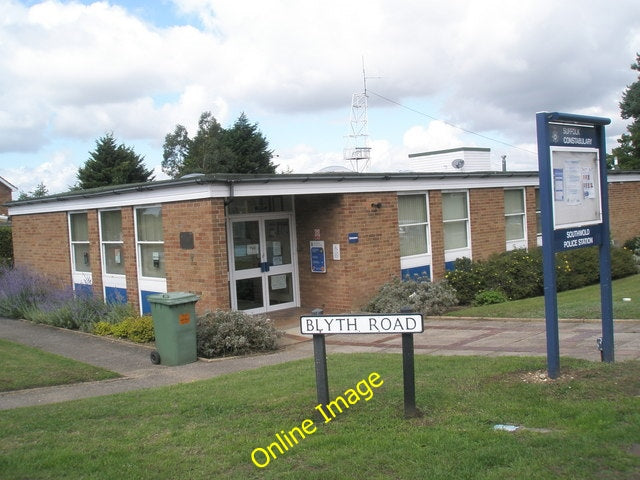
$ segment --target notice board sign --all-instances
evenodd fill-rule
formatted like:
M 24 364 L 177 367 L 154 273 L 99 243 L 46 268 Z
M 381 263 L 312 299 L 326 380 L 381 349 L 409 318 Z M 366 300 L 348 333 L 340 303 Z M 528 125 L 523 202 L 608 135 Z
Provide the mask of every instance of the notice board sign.
M 555 252 L 587 247 L 598 246 L 600 277 L 602 323 L 602 360 L 613 362 L 613 324 L 610 253 L 609 249 L 608 198 L 605 139 L 605 127 L 611 119 L 556 112 L 541 112 L 536 115 L 540 193 L 540 209 L 542 229 L 543 261 L 548 374 L 550 378 L 557 378 L 559 370 L 559 346 L 557 292 L 555 264 Z
M 551 147 L 551 170 L 553 190 L 553 214 L 555 230 L 580 226 L 599 224 L 603 221 L 599 178 L 600 164 L 598 150 L 589 148 L 581 149 L 566 147 Z

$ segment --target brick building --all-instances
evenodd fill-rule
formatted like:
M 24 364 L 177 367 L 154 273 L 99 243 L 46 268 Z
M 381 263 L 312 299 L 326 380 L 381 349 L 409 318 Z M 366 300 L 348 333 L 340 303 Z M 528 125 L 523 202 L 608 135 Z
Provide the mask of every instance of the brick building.
M 0 177 L 0 225 L 1 225 L 7 222 L 8 209 L 6 206 L 7 203 L 11 202 L 12 198 L 12 192 L 17 191 L 17 188 L 2 177 Z
M 400 275 L 425 274 L 440 280 L 457 257 L 483 259 L 498 251 L 539 246 L 538 172 L 448 172 L 371 174 L 335 173 L 300 175 L 210 175 L 74 192 L 10 203 L 16 264 L 30 267 L 77 289 L 87 289 L 107 299 L 129 302 L 148 312 L 147 294 L 155 292 L 188 291 L 199 294 L 198 311 L 232 308 L 256 313 L 298 306 L 310 308 L 323 307 L 329 312 L 356 311 L 387 281 Z M 640 172 L 610 172 L 609 179 L 610 222 L 613 241 L 618 244 L 640 233 Z

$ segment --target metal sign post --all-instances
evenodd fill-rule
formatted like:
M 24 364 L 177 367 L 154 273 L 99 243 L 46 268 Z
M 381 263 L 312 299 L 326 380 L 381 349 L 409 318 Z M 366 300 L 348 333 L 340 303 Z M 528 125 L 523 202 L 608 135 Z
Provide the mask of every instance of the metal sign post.
M 611 265 L 609 243 L 608 195 L 606 166 L 605 131 L 604 126 L 610 124 L 610 119 L 573 114 L 541 112 L 536 115 L 543 247 L 543 262 L 548 374 L 550 378 L 557 378 L 559 371 L 559 345 L 555 256 L 556 252 L 591 246 L 599 246 L 599 251 L 603 344 L 603 361 L 614 362 L 612 297 L 611 286 Z
M 415 395 L 414 351 L 413 334 L 424 331 L 422 315 L 404 312 L 399 314 L 377 315 L 345 315 L 323 316 L 321 309 L 314 309 L 311 316 L 300 316 L 300 333 L 313 335 L 314 356 L 318 402 L 322 404 L 329 404 L 328 381 L 326 359 L 325 334 L 389 334 L 398 333 L 402 334 L 403 379 L 404 387 L 404 411 L 407 418 L 418 417 L 420 413 L 416 406 Z

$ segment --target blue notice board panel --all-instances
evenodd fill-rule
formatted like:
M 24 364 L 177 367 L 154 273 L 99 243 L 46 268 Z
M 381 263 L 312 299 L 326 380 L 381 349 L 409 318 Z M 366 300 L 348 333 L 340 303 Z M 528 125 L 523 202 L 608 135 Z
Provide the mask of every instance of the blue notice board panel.
M 312 273 L 326 273 L 326 261 L 325 254 L 324 241 L 310 241 L 310 247 L 311 269 Z

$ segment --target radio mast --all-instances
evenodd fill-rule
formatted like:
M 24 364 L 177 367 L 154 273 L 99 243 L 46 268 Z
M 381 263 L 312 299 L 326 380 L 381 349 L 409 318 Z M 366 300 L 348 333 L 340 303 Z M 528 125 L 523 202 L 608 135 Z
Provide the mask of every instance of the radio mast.
M 370 164 L 370 158 L 371 150 L 367 126 L 367 87 L 366 82 L 367 78 L 365 74 L 364 59 L 363 60 L 363 93 L 353 93 L 352 98 L 349 133 L 345 136 L 346 140 L 346 144 L 344 150 L 344 157 L 345 163 L 350 166 L 352 170 L 359 173 L 368 171 Z

